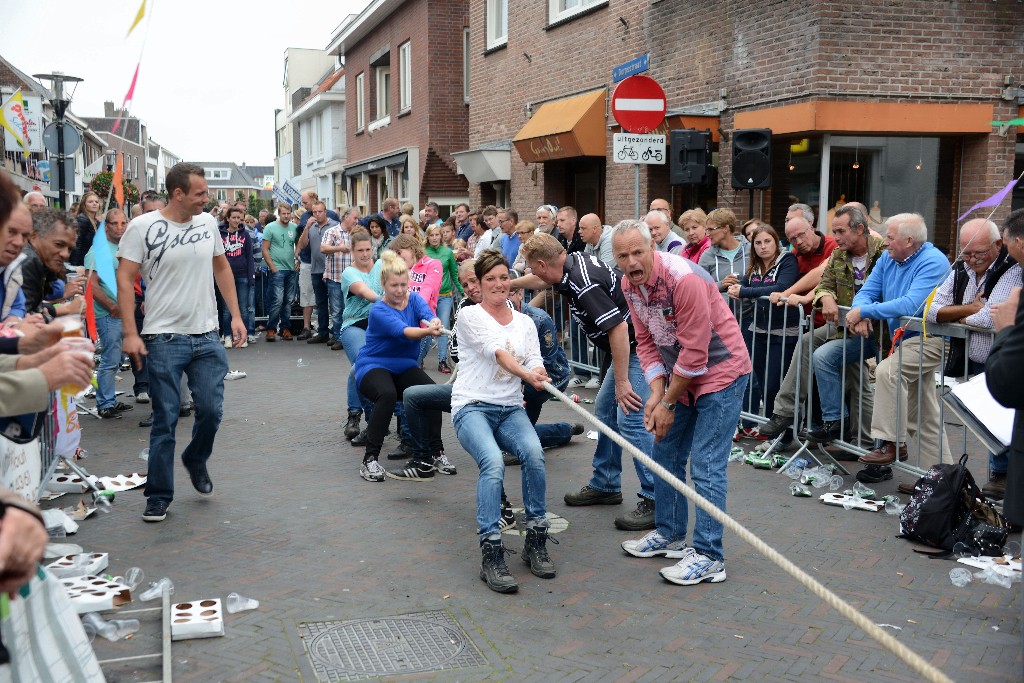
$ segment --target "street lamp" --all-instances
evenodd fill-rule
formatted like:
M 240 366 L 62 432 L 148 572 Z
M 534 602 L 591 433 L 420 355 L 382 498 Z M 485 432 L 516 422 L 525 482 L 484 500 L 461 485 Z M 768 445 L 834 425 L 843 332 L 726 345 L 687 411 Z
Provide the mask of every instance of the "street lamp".
M 71 83 L 77 84 L 84 79 L 67 75 L 62 72 L 56 71 L 51 74 L 34 74 L 35 78 L 52 82 L 54 93 L 54 99 L 50 101 L 56 117 L 58 180 L 59 204 L 61 209 L 66 209 L 65 166 L 66 162 L 65 144 L 63 131 L 66 112 L 71 100 L 64 97 L 64 83 Z
M 116 160 L 117 151 L 109 147 L 104 154 L 106 165 L 106 171 L 112 171 Z

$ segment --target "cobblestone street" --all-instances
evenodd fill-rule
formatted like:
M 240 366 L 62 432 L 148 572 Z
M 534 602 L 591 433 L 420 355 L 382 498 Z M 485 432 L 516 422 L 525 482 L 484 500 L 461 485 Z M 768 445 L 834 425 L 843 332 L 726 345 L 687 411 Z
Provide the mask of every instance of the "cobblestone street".
M 458 444 L 446 417 L 444 433 L 448 453 L 460 473 L 426 482 L 367 483 L 357 476 L 360 453 L 341 438 L 344 408 L 338 409 L 347 363 L 340 353 L 296 343 L 265 344 L 261 341 L 247 349 L 229 351 L 230 367 L 248 372 L 248 378 L 226 384 L 225 415 L 210 468 L 217 492 L 211 501 L 198 498 L 179 463 L 177 497 L 164 524 L 143 524 L 141 489 L 119 494 L 111 515 L 91 517 L 71 539 L 90 551 L 109 552 L 112 575 L 138 565 L 151 581 L 166 575 L 174 581 L 176 602 L 237 593 L 260 600 L 260 610 L 226 616 L 225 637 L 175 642 L 172 651 L 176 681 L 318 681 L 317 672 L 302 642 L 326 623 L 408 616 L 411 624 L 442 620 L 452 640 L 438 645 L 383 638 L 378 623 L 359 658 L 368 669 L 351 669 L 328 681 L 355 678 L 379 662 L 436 662 L 435 670 L 399 676 L 400 680 L 752 680 L 919 680 L 915 673 L 750 548 L 726 533 L 727 582 L 684 588 L 664 582 L 656 571 L 672 561 L 629 558 L 618 545 L 633 534 L 613 529 L 612 519 L 631 507 L 637 480 L 629 467 L 623 506 L 567 508 L 561 495 L 586 483 L 594 442 L 578 436 L 569 447 L 547 451 L 549 511 L 569 522 L 550 549 L 560 574 L 554 580 L 536 579 L 514 555 L 509 564 L 520 583 L 520 592 L 507 597 L 489 591 L 478 578 L 479 552 L 474 529 L 476 467 Z M 909 543 L 898 539 L 896 517 L 834 507 L 789 496 L 789 478 L 734 463 L 730 467 L 730 513 L 877 623 L 891 624 L 898 639 L 958 681 L 1017 681 L 1021 670 L 1020 593 L 975 582 L 960 590 L 947 577 L 952 564 L 915 555 Z M 83 415 L 83 444 L 92 454 L 84 463 L 94 475 L 135 472 L 147 433 L 135 425 L 149 410 L 141 405 L 120 420 L 101 423 Z M 160 627 L 153 616 L 135 638 L 117 643 L 95 641 L 100 659 L 157 651 Z M 159 669 L 105 668 L 110 681 L 150 680 Z M 505 482 L 514 505 L 521 501 L 518 472 L 511 468 Z M 572 418 L 560 404 L 549 403 L 541 419 Z M 876 488 L 881 495 L 911 476 L 900 474 Z M 192 419 L 179 422 L 179 454 Z M 319 644 L 320 655 L 347 640 Z M 520 550 L 521 540 L 506 535 L 509 547 Z M 130 389 L 130 373 L 124 373 L 118 387 Z M 296 367 L 300 354 L 309 366 Z

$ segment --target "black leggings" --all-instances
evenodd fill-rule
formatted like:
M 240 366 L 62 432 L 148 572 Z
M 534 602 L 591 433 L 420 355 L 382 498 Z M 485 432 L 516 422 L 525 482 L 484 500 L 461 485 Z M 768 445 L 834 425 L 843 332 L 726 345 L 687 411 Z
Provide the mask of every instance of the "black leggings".
M 435 383 L 421 368 L 415 367 L 397 375 L 382 368 L 375 368 L 367 372 L 359 386 L 359 390 L 373 405 L 367 428 L 367 441 L 364 462 L 378 458 L 397 402 L 407 387 Z M 430 443 L 440 442 L 440 431 L 441 415 L 439 411 L 430 411 L 437 413 L 430 421 Z

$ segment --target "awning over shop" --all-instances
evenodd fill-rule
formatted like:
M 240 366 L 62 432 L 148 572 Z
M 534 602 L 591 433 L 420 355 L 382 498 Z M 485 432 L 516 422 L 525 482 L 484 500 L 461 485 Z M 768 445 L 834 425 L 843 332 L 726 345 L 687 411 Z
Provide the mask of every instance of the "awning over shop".
M 542 104 L 512 141 L 522 159 L 527 162 L 541 162 L 558 159 L 585 156 L 602 157 L 606 155 L 607 142 L 606 125 L 606 89 Z
M 991 133 L 994 108 L 993 104 L 963 103 L 913 103 L 830 101 L 812 100 L 812 101 L 751 111 L 736 112 L 734 120 L 734 129 L 769 128 L 775 135 L 827 132 L 892 134 L 908 133 L 925 134 L 970 134 Z
M 490 149 L 480 148 L 451 154 L 458 166 L 458 172 L 466 177 L 471 184 L 511 180 L 511 146 L 507 140 L 503 145 Z
M 371 172 L 394 166 L 404 165 L 407 162 L 408 152 L 402 152 L 373 160 L 360 163 L 347 167 L 344 172 L 344 176 L 351 177 L 356 176 L 367 172 Z

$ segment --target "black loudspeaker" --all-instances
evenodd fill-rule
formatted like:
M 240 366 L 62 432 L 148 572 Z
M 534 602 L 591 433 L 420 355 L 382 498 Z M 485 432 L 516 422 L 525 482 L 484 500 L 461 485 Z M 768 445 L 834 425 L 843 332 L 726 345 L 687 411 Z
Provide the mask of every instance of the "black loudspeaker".
M 736 189 L 763 189 L 771 187 L 771 148 L 772 134 L 770 129 L 747 129 L 733 131 L 732 163 L 732 187 Z
M 708 180 L 712 157 L 711 150 L 711 135 L 709 130 L 704 131 L 690 130 L 670 130 L 670 184 L 674 186 L 682 185 L 689 186 L 704 184 Z

